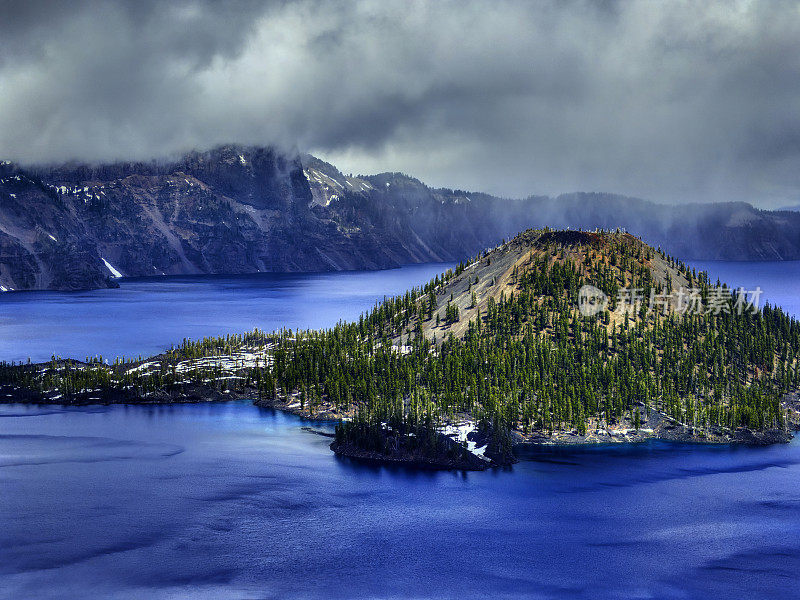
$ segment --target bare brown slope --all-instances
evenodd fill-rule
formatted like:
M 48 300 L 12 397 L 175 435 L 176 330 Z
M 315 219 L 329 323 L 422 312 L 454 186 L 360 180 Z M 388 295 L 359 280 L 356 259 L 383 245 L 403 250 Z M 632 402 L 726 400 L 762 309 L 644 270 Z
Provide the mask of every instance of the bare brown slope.
M 535 260 L 544 258 L 549 265 L 571 261 L 587 275 L 592 275 L 589 259 L 615 271 L 618 285 L 624 287 L 633 284 L 633 266 L 612 265 L 611 254 L 614 248 L 624 244 L 631 248 L 631 254 L 641 256 L 635 259 L 637 267 L 648 271 L 656 285 L 667 286 L 670 282 L 673 288 L 690 287 L 691 282 L 661 254 L 633 235 L 620 231 L 609 232 L 557 231 L 546 229 L 526 231 L 468 263 L 464 271 L 453 277 L 437 290 L 436 308 L 431 319 L 422 320 L 421 329 L 426 338 L 442 341 L 451 334 L 462 339 L 471 321 L 478 316 L 485 317 L 490 299 L 496 301 L 519 293 L 521 276 L 533 267 Z M 445 323 L 445 313 L 448 302 L 459 309 L 459 321 L 449 324 Z M 611 313 L 609 325 L 624 319 L 622 315 Z M 395 343 L 399 343 L 401 338 L 395 337 Z M 477 302 L 473 305 L 473 292 Z M 424 296 L 421 303 L 428 302 Z

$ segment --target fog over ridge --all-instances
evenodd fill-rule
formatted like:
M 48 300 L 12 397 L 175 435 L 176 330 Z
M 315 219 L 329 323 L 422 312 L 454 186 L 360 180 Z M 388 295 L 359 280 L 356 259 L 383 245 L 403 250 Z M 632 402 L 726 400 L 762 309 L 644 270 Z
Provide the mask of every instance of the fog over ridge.
M 486 2 L 384 2 L 256 1 L 96 2 L 85 0 L 68 3 L 4 1 L 0 9 L 0 157 L 24 162 L 147 160 L 231 142 L 306 150 L 349 172 L 404 171 L 434 186 L 478 190 L 509 197 L 588 190 L 606 191 L 669 202 L 741 200 L 768 207 L 800 203 L 800 6 L 795 2 Z

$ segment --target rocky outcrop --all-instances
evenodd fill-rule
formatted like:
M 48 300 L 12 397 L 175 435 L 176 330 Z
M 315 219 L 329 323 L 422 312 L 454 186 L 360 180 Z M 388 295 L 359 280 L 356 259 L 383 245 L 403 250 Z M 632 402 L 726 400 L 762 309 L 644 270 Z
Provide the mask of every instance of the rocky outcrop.
M 336 455 L 367 463 L 391 465 L 400 465 L 410 467 L 435 470 L 450 470 L 481 471 L 497 465 L 491 462 L 484 461 L 467 452 L 461 451 L 455 448 L 435 453 L 416 450 L 412 451 L 403 448 L 390 452 L 381 452 L 366 449 L 354 443 L 343 443 L 334 440 L 329 447 Z

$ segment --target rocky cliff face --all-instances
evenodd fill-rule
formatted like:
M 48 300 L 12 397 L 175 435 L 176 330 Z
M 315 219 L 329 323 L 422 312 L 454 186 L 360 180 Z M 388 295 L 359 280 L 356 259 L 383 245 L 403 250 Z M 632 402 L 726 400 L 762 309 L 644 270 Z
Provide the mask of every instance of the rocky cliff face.
M 359 196 L 331 207 L 315 204 L 311 187 L 298 157 L 288 158 L 269 149 L 227 147 L 204 153 L 193 153 L 172 164 L 126 164 L 94 167 L 66 166 L 50 169 L 23 169 L 5 162 L 0 173 L 0 283 L 7 289 L 72 289 L 105 286 L 116 271 L 126 276 L 147 276 L 167 274 L 280 272 L 387 268 L 410 262 L 455 258 L 454 252 L 432 253 L 421 240 L 391 229 L 393 219 L 384 219 L 381 210 L 372 210 Z
M 559 227 L 625 227 L 683 258 L 772 259 L 800 259 L 800 213 L 759 211 L 745 204 L 698 205 L 679 209 L 605 194 L 578 194 L 556 198 L 533 197 L 523 200 L 506 200 L 479 193 L 430 188 L 417 180 L 399 173 L 347 177 L 331 165 L 310 156 L 288 156 L 269 148 L 225 146 L 206 152 L 193 152 L 176 161 L 24 168 L 8 162 L 0 163 L 0 289 L 80 289 L 113 285 L 113 276 L 152 276 L 165 274 L 297 272 L 387 268 L 415 262 L 460 260 L 527 227 L 547 225 Z

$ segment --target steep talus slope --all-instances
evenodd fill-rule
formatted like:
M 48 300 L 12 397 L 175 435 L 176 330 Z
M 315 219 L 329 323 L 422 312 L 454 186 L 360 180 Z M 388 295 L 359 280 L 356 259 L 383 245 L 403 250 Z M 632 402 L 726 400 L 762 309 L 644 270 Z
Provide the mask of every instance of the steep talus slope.
M 641 294 L 649 301 L 650 288 L 663 292 L 668 288 L 673 289 L 688 288 L 697 283 L 662 253 L 654 251 L 632 234 L 620 231 L 546 230 L 525 231 L 472 261 L 434 289 L 436 294 L 429 297 L 435 308 L 430 318 L 419 321 L 420 331 L 427 339 L 442 343 L 450 334 L 460 339 L 466 335 L 471 321 L 487 312 L 489 304 L 496 304 L 518 295 L 527 272 L 567 261 L 577 266 L 581 275 L 589 279 L 598 270 L 598 266 L 589 267 L 593 259 L 607 262 L 606 266 L 614 275 L 614 283 L 605 290 L 613 297 L 616 291 L 626 286 L 641 286 Z M 623 248 L 642 263 L 636 272 L 615 261 L 613 267 L 608 258 L 614 251 L 621 253 Z M 442 308 L 447 306 L 456 307 L 459 319 L 449 323 Z M 623 320 L 620 314 L 609 312 L 607 316 L 609 324 L 619 323 Z M 396 336 L 393 343 L 402 343 L 402 336 Z

